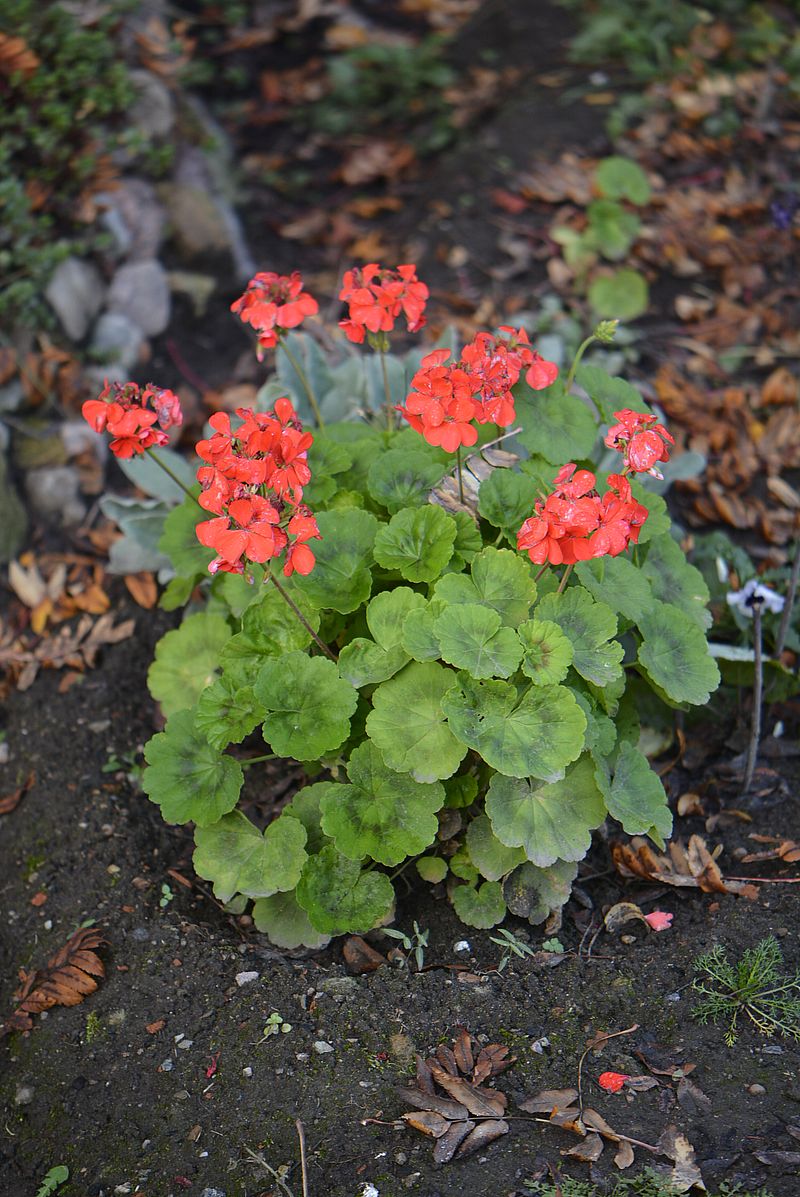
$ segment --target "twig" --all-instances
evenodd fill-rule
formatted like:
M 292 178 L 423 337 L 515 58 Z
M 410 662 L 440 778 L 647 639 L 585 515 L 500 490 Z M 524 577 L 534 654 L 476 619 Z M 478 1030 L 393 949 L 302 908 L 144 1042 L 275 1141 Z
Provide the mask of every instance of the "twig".
M 777 635 L 774 652 L 774 658 L 780 659 L 785 645 L 800 579 L 800 539 L 798 539 L 791 571 L 789 586 L 782 613 Z
M 284 1182 L 276 1170 L 269 1165 L 262 1155 L 252 1151 L 249 1147 L 245 1146 L 245 1150 L 252 1160 L 253 1160 L 266 1170 L 271 1175 L 286 1197 L 293 1197 L 292 1191 Z
M 763 602 L 756 593 L 751 600 L 754 628 L 754 681 L 751 731 L 744 778 L 741 794 L 746 795 L 750 790 L 756 765 L 761 729 L 761 713 L 763 684 L 762 631 L 761 615 Z
M 590 1051 L 596 1050 L 597 1047 L 611 1039 L 633 1033 L 639 1029 L 639 1024 L 633 1024 L 632 1026 L 623 1030 L 617 1032 L 604 1034 L 596 1038 L 585 1050 L 579 1060 L 577 1081 L 579 1108 L 581 1115 L 583 1114 L 582 1083 L 582 1070 L 585 1059 Z
M 300 1119 L 296 1119 L 295 1124 L 297 1131 L 299 1141 L 301 1169 L 302 1193 L 303 1197 L 309 1197 L 306 1154 L 305 1136 L 303 1123 Z

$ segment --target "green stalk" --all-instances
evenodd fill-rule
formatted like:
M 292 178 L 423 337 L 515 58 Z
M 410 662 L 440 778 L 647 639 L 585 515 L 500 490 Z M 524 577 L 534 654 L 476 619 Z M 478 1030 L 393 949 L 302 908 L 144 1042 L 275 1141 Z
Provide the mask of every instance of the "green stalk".
M 593 333 L 582 342 L 577 351 L 575 357 L 568 373 L 565 385 L 565 393 L 569 394 L 578 367 L 587 349 L 598 338 Z
M 462 463 L 461 446 L 459 445 L 456 450 L 457 456 L 457 467 L 459 491 L 459 499 L 462 505 L 464 504 L 463 477 L 462 474 Z
M 270 572 L 267 576 L 302 625 L 325 654 L 335 663 L 339 660 L 337 657 L 324 642 L 320 638 L 306 619 L 301 610 L 294 602 L 284 588 Z
M 386 361 L 386 352 L 384 348 L 379 349 L 386 405 L 387 428 L 389 432 L 393 431 L 395 423 L 393 408 Z
M 559 585 L 557 592 L 559 594 L 563 593 L 570 576 L 574 568 L 574 564 L 569 564 L 566 568 Z
M 324 428 L 324 422 L 315 396 L 313 392 L 304 369 L 290 349 L 286 340 L 281 339 L 278 344 L 284 351 L 287 357 L 299 378 L 307 396 L 316 420 L 317 425 L 320 429 Z
M 200 506 L 197 496 L 193 495 L 192 493 L 176 475 L 172 470 L 157 454 L 154 449 L 145 449 L 145 452 L 159 467 L 184 493 L 188 497 Z

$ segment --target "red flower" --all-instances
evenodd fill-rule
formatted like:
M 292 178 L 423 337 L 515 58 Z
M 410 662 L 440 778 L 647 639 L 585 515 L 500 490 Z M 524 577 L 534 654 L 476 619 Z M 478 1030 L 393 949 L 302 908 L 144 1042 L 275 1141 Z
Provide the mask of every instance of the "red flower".
M 231 310 L 240 316 L 243 322 L 251 324 L 258 334 L 259 358 L 263 349 L 275 347 L 285 332 L 300 325 L 307 316 L 315 315 L 318 310 L 317 301 L 308 293 L 302 290 L 303 282 L 301 274 L 295 271 L 289 277 L 270 272 L 259 272 L 250 280 L 243 295 L 231 305 Z
M 551 385 L 558 376 L 558 368 L 556 364 L 546 360 L 534 351 L 533 356 L 533 361 L 526 373 L 525 378 L 529 386 L 535 390 L 541 390 Z
M 350 342 L 362 343 L 368 333 L 374 335 L 391 332 L 398 317 L 404 314 L 409 332 L 419 331 L 425 324 L 424 310 L 429 294 L 428 287 L 417 279 L 415 264 L 401 265 L 394 270 L 380 267 L 377 263 L 369 263 L 363 267 L 350 270 L 345 273 L 339 298 L 348 303 L 348 318 L 339 322 Z
M 434 351 L 422 359 L 420 370 L 413 376 L 411 384 L 413 389 L 407 397 L 405 405 L 397 408 L 416 431 L 420 432 L 428 443 L 442 448 L 447 452 L 454 452 L 461 445 L 471 446 L 477 441 L 477 430 L 472 422 L 480 412 L 479 404 L 473 397 L 473 385 L 468 373 L 458 365 L 446 364 L 451 352 L 443 349 Z
M 308 546 L 306 542 L 311 539 L 319 539 L 320 535 L 316 521 L 307 508 L 299 508 L 296 514 L 292 516 L 287 526 L 287 533 L 294 539 L 290 541 L 286 554 L 286 558 L 283 570 L 284 575 L 288 577 L 294 572 L 304 575 L 309 574 L 315 565 L 315 557 L 313 552 Z
M 605 1090 L 609 1092 L 617 1092 L 622 1089 L 626 1080 L 630 1079 L 629 1074 L 623 1074 L 609 1071 L 602 1074 L 598 1077 L 598 1084 Z
M 215 550 L 218 556 L 209 566 L 209 571 L 215 573 L 219 570 L 238 573 L 243 572 L 243 557 L 262 564 L 280 552 L 286 543 L 285 534 L 273 526 L 279 523 L 280 516 L 275 507 L 265 499 L 257 495 L 252 496 L 235 500 L 228 505 L 227 514 L 198 524 L 196 531 L 200 543 Z
M 82 415 L 96 432 L 108 431 L 114 439 L 110 443 L 111 452 L 119 458 L 129 458 L 142 453 L 147 449 L 169 443 L 164 430 L 182 423 L 182 415 L 178 398 L 173 392 L 157 388 L 150 384 L 142 390 L 134 383 L 106 383 L 98 399 L 85 401 L 82 407 Z M 159 425 L 160 432 L 154 428 L 155 423 Z
M 674 439 L 658 420 L 657 416 L 624 409 L 613 414 L 619 422 L 610 428 L 605 440 L 607 446 L 622 453 L 625 459 L 624 472 L 646 472 L 662 478 L 656 463 L 669 460 L 669 445 L 674 444 Z

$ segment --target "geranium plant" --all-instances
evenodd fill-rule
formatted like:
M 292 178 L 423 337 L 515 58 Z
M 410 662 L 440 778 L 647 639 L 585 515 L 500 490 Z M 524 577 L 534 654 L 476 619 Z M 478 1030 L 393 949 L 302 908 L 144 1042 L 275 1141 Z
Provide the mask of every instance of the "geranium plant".
M 259 276 L 234 308 L 254 327 L 262 347 L 291 348 L 293 373 L 263 388 L 272 410 L 212 416 L 212 435 L 199 443 L 198 482 L 167 518 L 160 546 L 175 568 L 162 603 L 189 606 L 181 625 L 161 638 L 148 678 L 168 722 L 145 747 L 144 789 L 170 823 L 195 823 L 195 867 L 225 903 L 252 900 L 255 924 L 281 946 L 318 945 L 338 933 L 365 931 L 393 918 L 396 874 L 410 866 L 428 883 L 445 883 L 454 909 L 469 926 L 492 927 L 510 910 L 538 924 L 564 903 L 594 830 L 610 818 L 662 845 L 672 822 L 661 781 L 638 747 L 640 700 L 646 688 L 674 707 L 705 703 L 719 679 L 706 647 L 707 589 L 671 534 L 664 500 L 642 485 L 669 455 L 671 436 L 629 383 L 579 363 L 587 344 L 613 338 L 614 322 L 603 323 L 582 347 L 566 379 L 536 352 L 521 328 L 482 333 L 460 351 L 434 348 L 403 379 L 403 363 L 387 351 L 393 327 L 402 314 L 410 331 L 422 327 L 427 291 L 411 265 L 388 271 L 373 264 L 345 276 L 343 333 L 377 358 L 384 403 L 377 409 L 368 358 L 351 418 L 329 420 L 344 392 L 336 370 L 296 328 L 316 307 L 298 277 Z M 270 754 L 302 763 L 309 780 L 264 830 L 237 809 L 246 769 L 265 758 L 252 744 L 259 728 Z M 102 398 L 129 408 L 104 420 L 112 431 L 125 420 L 124 446 L 159 455 L 151 438 L 160 418 L 177 419 L 170 399 L 153 387 Z M 90 403 L 86 415 L 99 428 L 105 413 Z M 298 419 L 317 413 L 315 429 Z

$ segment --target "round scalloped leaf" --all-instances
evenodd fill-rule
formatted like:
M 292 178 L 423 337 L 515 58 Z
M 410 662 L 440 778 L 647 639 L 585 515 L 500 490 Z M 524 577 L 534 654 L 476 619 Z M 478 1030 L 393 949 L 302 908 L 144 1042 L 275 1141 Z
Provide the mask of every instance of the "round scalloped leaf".
M 501 842 L 494 834 L 488 815 L 482 814 L 471 821 L 468 827 L 466 841 L 471 860 L 483 877 L 490 881 L 499 881 L 526 860 L 525 853 L 521 847 L 509 847 Z
M 654 595 L 659 600 L 679 608 L 703 631 L 707 631 L 713 621 L 713 616 L 707 605 L 710 599 L 709 591 L 701 572 L 688 562 L 682 550 L 669 533 L 653 539 L 650 543 L 642 572 L 649 581 Z
M 628 835 L 650 834 L 661 847 L 672 831 L 672 817 L 662 782 L 639 749 L 627 741 L 623 741 L 614 766 L 613 778 L 609 781 L 604 769 L 598 770 L 597 775 L 609 813 L 620 822 Z
M 594 767 L 590 757 L 585 757 L 569 770 L 563 779 L 551 784 L 539 785 L 527 778 L 514 779 L 497 775 L 492 777 L 486 799 L 486 810 L 497 838 L 510 847 L 521 847 L 529 861 L 539 867 L 551 866 L 556 860 L 578 861 L 585 856 L 591 844 L 591 832 L 602 823 L 606 815 L 606 808 L 594 774 Z
M 211 746 L 221 751 L 231 742 L 240 743 L 264 719 L 264 709 L 257 701 L 251 686 L 239 687 L 236 681 L 229 676 L 223 675 L 204 690 L 196 704 L 195 725 L 206 737 Z
M 308 858 L 296 890 L 297 903 L 305 910 L 313 927 L 318 931 L 331 935 L 350 933 L 364 933 L 383 921 L 391 913 L 395 896 L 391 882 L 385 874 L 375 871 L 362 873 L 360 863 L 341 855 L 333 845 L 329 843 L 316 855 Z
M 624 268 L 609 274 L 596 277 L 589 286 L 588 295 L 589 302 L 597 315 L 602 318 L 624 320 L 633 320 L 647 312 L 649 293 L 647 281 L 641 273 L 634 269 Z
M 518 636 L 523 645 L 522 672 L 536 685 L 552 685 L 561 682 L 566 676 L 573 659 L 573 648 L 571 642 L 558 625 L 552 621 L 536 619 L 524 622 L 518 629 Z
M 470 577 L 460 574 L 447 574 L 437 582 L 434 590 L 435 598 L 449 604 L 478 603 L 496 610 L 505 626 L 515 628 L 527 618 L 537 593 L 536 586 L 526 560 L 510 550 L 490 547 L 478 554 L 471 562 Z
M 346 615 L 355 610 L 369 597 L 372 586 L 373 545 L 379 525 L 377 518 L 367 511 L 349 508 L 332 512 L 322 512 L 316 517 L 322 539 L 313 541 L 313 549 L 316 561 L 314 568 L 306 577 L 296 577 L 295 585 L 317 609 L 332 609 Z
M 649 490 L 640 482 L 634 480 L 631 484 L 633 498 L 647 508 L 649 514 L 640 529 L 638 544 L 644 545 L 656 538 L 670 532 L 672 522 L 665 499 L 661 495 Z
M 446 860 L 440 857 L 432 856 L 425 856 L 420 858 L 414 863 L 421 879 L 431 884 L 436 884 L 442 882 L 448 874 L 448 866 Z
M 421 662 L 438 659 L 440 655 L 438 639 L 434 631 L 434 624 L 437 617 L 445 608 L 445 603 L 434 600 L 409 613 L 403 626 L 402 637 L 402 647 L 416 661 Z
M 300 761 L 318 760 L 341 745 L 350 733 L 350 719 L 357 704 L 357 692 L 351 684 L 339 677 L 335 663 L 321 657 L 312 658 L 299 651 L 285 654 L 279 658 L 269 660 L 262 666 L 255 684 L 255 695 L 267 711 L 263 731 L 264 737 L 277 754 Z
M 618 376 L 612 376 L 600 367 L 583 364 L 578 367 L 576 381 L 588 394 L 597 408 L 604 423 L 611 424 L 615 423 L 614 412 L 621 409 L 628 409 L 642 413 L 652 414 L 652 409 L 645 401 L 640 393 L 626 380 Z
M 147 680 L 150 693 L 160 704 L 167 718 L 179 711 L 194 706 L 202 692 L 213 680 L 219 667 L 221 651 L 231 636 L 231 631 L 224 617 L 200 612 L 186 617 L 178 628 L 165 634 L 156 645 L 155 658 L 148 671 Z
M 287 891 L 256 900 L 253 905 L 252 916 L 258 931 L 267 935 L 274 945 L 281 948 L 292 949 L 303 946 L 310 948 L 319 948 L 324 946 L 330 941 L 330 936 L 316 930 L 311 924 L 306 913 L 298 904 L 294 891 Z
M 448 606 L 434 621 L 434 633 L 439 641 L 441 657 L 450 664 L 467 671 L 475 678 L 501 677 L 506 678 L 516 671 L 522 654 L 520 642 L 514 630 L 502 626 L 499 614 L 493 609 L 475 603 Z
M 635 161 L 618 155 L 612 155 L 600 161 L 595 173 L 595 181 L 601 193 L 609 199 L 627 199 L 639 206 L 645 205 L 649 202 L 651 194 L 650 186 L 646 173 Z
M 481 886 L 463 885 L 454 888 L 451 898 L 454 909 L 460 920 L 469 926 L 481 929 L 489 929 L 502 921 L 507 911 L 501 884 L 493 881 L 485 881 Z
M 161 537 L 158 542 L 158 550 L 169 558 L 177 574 L 186 577 L 193 577 L 199 574 L 206 574 L 210 562 L 214 556 L 214 551 L 198 542 L 196 532 L 197 524 L 209 517 L 207 512 L 200 508 L 195 499 L 187 496 L 165 519 Z M 191 493 L 197 497 L 200 493 L 200 486 L 194 486 Z
M 399 774 L 387 768 L 377 747 L 368 740 L 354 750 L 347 767 L 350 784 L 333 787 L 321 798 L 322 831 L 335 841 L 337 851 L 354 860 L 369 857 L 387 866 L 397 865 L 408 856 L 417 855 L 434 841 L 438 828 L 436 813 L 444 803 L 445 791 L 439 783 L 426 784 L 415 781 L 407 774 Z
M 559 467 L 566 461 L 575 461 L 590 457 L 599 431 L 588 405 L 576 396 L 564 394 L 560 378 L 558 383 L 545 391 L 534 391 L 524 383 L 518 383 L 513 392 L 517 395 L 516 422 L 524 429 L 518 438 L 530 452 Z
M 247 607 L 242 616 L 242 630 L 231 637 L 222 650 L 221 662 L 224 672 L 236 678 L 239 684 L 253 684 L 266 658 L 280 657 L 283 653 L 305 649 L 311 642 L 311 636 L 276 589 L 270 585 L 260 599 Z M 291 597 L 314 630 L 318 632 L 320 621 L 319 611 L 313 608 L 304 595 L 294 590 Z
M 196 829 L 193 862 L 197 874 L 213 883 L 215 896 L 222 902 L 227 902 L 236 892 L 251 897 L 265 897 L 275 893 L 295 889 L 307 858 L 305 829 L 297 819 L 281 816 L 268 826 L 263 833 L 240 811 L 233 811 L 211 826 Z
M 508 469 L 494 469 L 480 485 L 478 501 L 478 510 L 481 516 L 495 527 L 503 530 L 514 545 L 516 544 L 516 534 L 524 521 L 532 515 L 537 495 L 536 486 L 530 476 Z
M 387 525 L 382 527 L 375 538 L 374 549 L 375 559 L 383 568 L 399 572 L 401 576 L 412 582 L 430 582 L 439 577 L 452 555 L 457 529 L 455 521 L 439 507 L 428 504 L 418 508 L 405 508 L 396 513 Z
M 505 881 L 503 887 L 504 897 L 511 913 L 527 919 L 533 925 L 544 923 L 553 911 L 560 909 L 568 900 L 571 894 L 572 883 L 577 875 L 577 863 L 566 861 L 557 861 L 547 868 L 538 868 L 529 861 L 518 867 Z
M 465 773 L 448 778 L 444 782 L 447 797 L 445 807 L 456 809 L 469 807 L 474 802 L 478 792 L 478 780 L 472 773 Z
M 340 651 L 338 665 L 340 676 L 356 688 L 379 683 L 395 675 L 409 660 L 409 655 L 399 646 L 388 651 L 367 638 L 356 638 Z
M 402 642 L 402 635 L 405 622 L 408 616 L 412 611 L 425 609 L 427 605 L 424 597 L 408 587 L 397 587 L 392 590 L 382 592 L 374 597 L 367 606 L 366 618 L 369 629 L 375 640 L 381 647 L 387 650 L 398 647 Z
M 578 586 L 571 586 L 561 595 L 555 593 L 543 596 L 536 610 L 537 618 L 555 622 L 571 642 L 573 650 L 573 666 L 580 675 L 596 685 L 603 687 L 622 677 L 621 663 L 624 653 L 622 645 L 612 639 L 617 633 L 617 618 L 612 610 L 604 604 L 595 602 L 588 591 Z
M 151 738 L 145 746 L 144 755 L 148 766 L 143 772 L 142 787 L 150 799 L 161 807 L 162 816 L 167 823 L 185 823 L 193 820 L 200 828 L 214 823 L 236 806 L 243 781 L 242 767 L 233 758 L 216 751 L 194 725 L 194 710 L 186 710 L 171 717 L 164 731 Z
M 643 640 L 637 656 L 648 676 L 673 702 L 685 702 L 695 705 L 704 705 L 720 682 L 719 669 L 709 653 L 705 636 L 695 622 L 675 606 L 657 602 L 647 616 L 638 621 Z
M 453 673 L 435 662 L 419 663 L 411 662 L 400 674 L 379 686 L 372 695 L 373 709 L 366 721 L 367 733 L 378 748 L 387 766 L 400 773 L 410 773 L 417 781 L 429 782 L 451 777 L 466 754 L 466 746 L 459 742 L 448 727 L 442 708 L 442 699 L 452 685 Z
M 620 556 L 600 558 L 578 563 L 576 573 L 583 586 L 600 602 L 604 603 L 612 610 L 636 622 L 649 610 L 652 604 L 652 593 L 648 582 L 642 571 L 627 558 Z
M 291 801 L 283 810 L 282 814 L 299 820 L 305 829 L 307 836 L 306 850 L 310 854 L 316 853 L 328 842 L 322 830 L 320 805 L 323 797 L 333 790 L 339 791 L 339 782 L 324 781 L 305 786 L 294 794 Z
M 458 674 L 458 683 L 444 697 L 442 704 L 449 726 L 462 742 L 477 751 L 488 765 L 507 776 L 523 778 L 534 777 L 553 782 L 563 777 L 566 766 L 578 757 L 583 747 L 586 725 L 585 717 L 570 690 L 563 686 L 531 687 L 519 697 L 515 686 L 502 681 L 476 681 L 464 672 Z
M 577 686 L 573 686 L 572 690 L 587 720 L 587 727 L 584 748 L 591 752 L 595 759 L 603 759 L 612 753 L 617 741 L 617 725 L 604 713 L 600 710 L 597 704 L 590 695 L 582 692 Z
M 452 513 L 457 526 L 456 537 L 453 548 L 453 554 L 446 568 L 450 572 L 462 572 L 484 546 L 480 531 L 472 517 L 465 512 L 459 512 Z
M 372 498 L 393 514 L 404 508 L 419 506 L 427 502 L 430 490 L 440 482 L 448 467 L 420 452 L 401 449 L 391 449 L 376 459 L 370 467 L 367 477 L 367 488 Z

